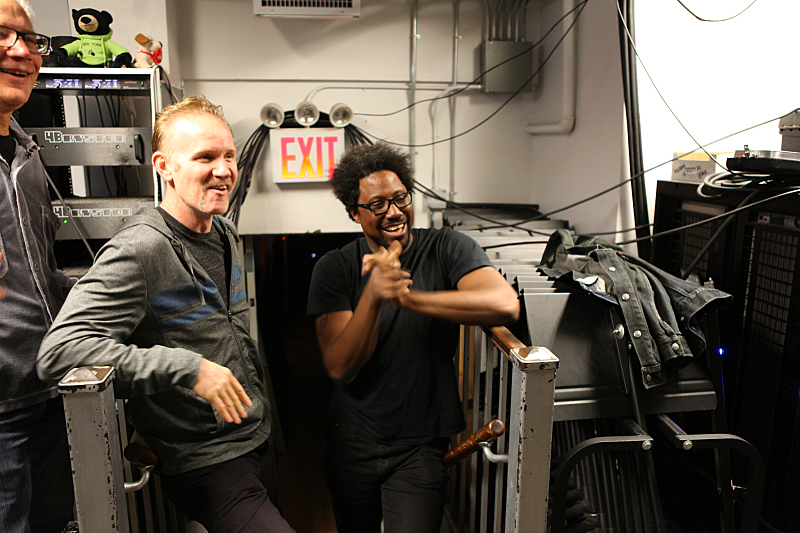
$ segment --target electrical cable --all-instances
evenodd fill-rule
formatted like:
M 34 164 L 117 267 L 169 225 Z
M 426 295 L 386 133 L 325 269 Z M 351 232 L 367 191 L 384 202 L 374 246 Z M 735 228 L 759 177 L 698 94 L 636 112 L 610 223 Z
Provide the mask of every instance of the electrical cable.
M 520 241 L 503 243 L 483 246 L 480 247 L 485 250 L 503 247 L 522 245 L 535 244 L 548 244 L 549 240 L 547 241 Z
M 91 248 L 85 235 L 80 227 L 76 222 L 71 212 L 71 210 L 65 201 L 46 169 L 44 169 L 45 176 L 50 186 L 56 194 L 68 217 L 90 255 L 93 262 L 95 258 L 95 253 Z
M 637 174 L 601 192 L 570 205 L 514 224 L 498 223 L 498 226 L 483 228 L 486 229 L 494 229 L 504 227 L 518 227 L 519 224 L 523 224 L 534 220 L 543 219 L 552 215 L 577 206 L 592 200 L 604 194 L 611 192 L 633 180 L 638 178 L 654 170 L 675 161 L 693 152 L 686 152 L 656 165 Z M 726 139 L 762 126 L 786 116 L 796 111 L 795 110 L 775 118 L 770 119 L 719 138 L 699 147 L 705 148 Z M 631 230 L 625 230 L 618 233 L 623 233 Z
M 702 259 L 711 248 L 716 241 L 720 238 L 724 231 L 737 217 L 730 216 L 722 223 L 700 251 L 697 254 L 685 271 L 682 276 L 684 280 L 688 278 Z M 744 206 L 751 200 L 755 198 L 761 191 L 759 190 L 754 190 L 740 203 L 738 207 Z
M 268 128 L 262 124 L 253 132 L 245 143 L 241 154 L 237 163 L 237 167 L 239 171 L 239 178 L 230 196 L 233 201 L 229 202 L 229 208 L 225 215 L 238 227 L 238 223 L 241 207 L 251 184 L 252 176 L 256 161 L 262 150 L 264 142 L 268 136 Z
M 172 103 L 178 103 L 179 101 L 173 90 L 172 86 L 171 81 L 168 74 L 164 68 L 160 65 L 156 65 L 155 69 L 159 70 L 162 75 L 161 83 L 167 85 L 168 91 L 172 99 Z
M 796 190 L 792 189 L 775 195 L 765 199 L 759 200 L 747 205 L 741 206 L 735 209 L 725 213 L 711 217 L 707 219 L 668 230 L 663 231 L 646 237 L 646 239 L 652 239 L 703 225 L 725 217 L 734 215 L 746 209 L 792 194 L 799 194 L 800 190 Z M 627 245 L 644 239 L 633 239 L 615 244 L 619 245 Z
M 468 129 L 455 135 L 442 139 L 428 143 L 420 144 L 404 144 L 386 140 L 364 131 L 364 133 L 373 139 L 389 144 L 402 147 L 417 148 L 427 147 L 450 141 L 463 136 L 475 130 L 487 122 L 495 116 L 518 95 L 524 90 L 524 89 L 544 67 L 577 22 L 581 15 L 588 0 L 579 5 L 580 10 L 567 29 L 557 42 L 554 47 L 530 77 L 507 99 L 498 108 L 482 121 Z
M 637 230 L 646 227 L 651 227 L 655 225 L 651 223 L 637 226 L 631 228 L 620 230 L 605 232 L 590 233 L 595 236 L 615 235 L 622 234 Z
M 695 18 L 700 21 L 705 22 L 723 22 L 731 20 L 736 18 L 742 14 L 750 8 L 757 0 L 753 0 L 750 4 L 737 14 L 731 17 L 723 19 L 708 19 L 702 18 L 697 15 L 684 4 L 681 0 L 676 0 L 680 5 Z
M 497 224 L 497 221 L 481 215 L 479 215 L 463 207 L 459 203 L 448 200 L 442 197 L 426 186 L 420 183 L 415 181 L 414 188 L 422 194 L 429 197 L 436 199 L 443 202 L 447 205 L 479 219 Z M 548 236 L 551 234 L 527 228 L 518 228 L 527 232 L 531 235 L 537 234 L 536 235 Z
M 393 112 L 381 114 L 361 113 L 353 113 L 354 116 L 385 117 L 394 115 L 402 112 L 422 103 L 452 98 L 465 91 L 470 87 L 477 84 L 477 82 L 487 74 L 505 64 L 518 58 L 531 51 L 542 43 L 555 29 L 566 18 L 590 0 L 583 0 L 570 11 L 562 15 L 538 41 L 526 49 L 488 69 L 479 74 L 479 76 L 461 88 L 453 91 L 452 93 L 437 97 L 425 99 L 414 102 L 403 108 Z
M 638 75 L 631 45 L 623 34 L 623 30 L 627 30 L 626 26 L 618 23 L 623 93 L 625 110 L 628 162 L 628 173 L 635 175 L 640 174 L 644 169 L 642 150 L 641 124 L 639 106 Z M 647 200 L 645 179 L 641 177 L 631 181 L 631 195 L 634 223 L 638 226 L 648 223 L 650 219 Z M 624 19 L 634 20 L 634 0 L 624 0 Z M 637 248 L 637 252 L 644 257 L 650 257 L 650 241 L 643 241 Z M 649 234 L 649 226 L 636 231 L 636 237 L 642 237 Z M 619 0 L 617 4 L 620 11 Z
M 652 85 L 659 97 L 681 127 L 697 146 L 703 150 L 712 161 L 729 172 L 731 172 L 726 166 L 722 164 L 701 145 L 681 121 L 663 96 L 646 67 L 636 47 L 633 39 L 619 5 L 619 0 L 617 0 L 616 5 L 621 23 L 624 27 L 628 40 L 642 68 L 650 80 Z
M 514 223 L 504 223 L 484 218 L 482 218 L 497 225 L 493 226 L 485 226 L 482 230 L 496 229 L 510 227 L 527 231 L 532 231 L 527 228 L 521 227 L 521 225 L 535 220 L 546 219 L 552 215 L 577 206 L 590 201 L 602 195 L 606 194 L 623 186 L 629 182 L 649 172 L 669 163 L 677 160 L 692 152 L 687 152 L 664 162 L 658 164 L 646 170 L 602 191 L 567 206 Z M 793 111 L 779 117 L 771 119 L 727 135 L 705 144 L 706 147 L 736 135 L 764 125 L 794 112 Z M 593 233 L 593 235 L 613 235 L 627 232 L 639 229 L 639 226 L 636 227 L 612 232 L 598 233 Z M 457 206 L 457 204 L 443 198 L 434 192 L 428 194 L 423 191 L 423 194 L 445 202 L 449 205 Z M 743 179 L 752 180 L 754 176 L 740 175 L 736 178 Z M 653 226 L 653 224 L 646 224 L 645 227 Z M 715 175 L 704 178 L 707 180 Z M 723 173 L 726 175 L 732 175 L 728 173 Z

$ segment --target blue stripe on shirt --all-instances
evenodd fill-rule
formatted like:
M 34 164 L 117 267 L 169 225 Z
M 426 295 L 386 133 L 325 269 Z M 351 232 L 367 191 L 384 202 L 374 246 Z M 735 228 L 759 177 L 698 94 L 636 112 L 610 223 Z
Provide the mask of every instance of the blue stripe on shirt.
M 166 329 L 173 329 L 191 324 L 211 314 L 224 307 L 224 303 L 221 298 L 217 287 L 209 277 L 200 281 L 200 286 L 207 304 L 200 308 L 162 321 L 162 326 Z M 154 295 L 149 298 L 150 305 L 158 316 L 175 311 L 200 301 L 200 297 L 194 284 L 187 284 L 164 291 Z

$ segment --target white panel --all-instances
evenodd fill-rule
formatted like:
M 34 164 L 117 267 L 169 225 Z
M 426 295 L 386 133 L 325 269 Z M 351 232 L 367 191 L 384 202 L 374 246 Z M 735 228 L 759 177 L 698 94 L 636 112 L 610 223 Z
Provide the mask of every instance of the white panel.
M 358 18 L 360 14 L 360 0 L 253 0 L 254 15 L 268 17 L 307 18 L 323 17 L 328 18 Z

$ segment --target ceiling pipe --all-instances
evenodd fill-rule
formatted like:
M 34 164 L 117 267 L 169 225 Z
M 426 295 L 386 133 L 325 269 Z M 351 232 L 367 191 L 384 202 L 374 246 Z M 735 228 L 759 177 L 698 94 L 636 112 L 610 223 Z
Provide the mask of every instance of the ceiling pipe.
M 560 122 L 541 124 L 529 124 L 524 131 L 532 135 L 547 134 L 570 134 L 574 129 L 576 119 L 575 114 L 577 94 L 577 28 L 573 28 L 562 42 L 563 56 L 563 66 L 562 77 L 563 83 L 562 106 L 562 116 Z M 575 0 L 563 0 L 563 13 L 567 14 L 575 8 Z M 563 19 L 562 27 L 569 28 L 576 14 L 574 12 Z

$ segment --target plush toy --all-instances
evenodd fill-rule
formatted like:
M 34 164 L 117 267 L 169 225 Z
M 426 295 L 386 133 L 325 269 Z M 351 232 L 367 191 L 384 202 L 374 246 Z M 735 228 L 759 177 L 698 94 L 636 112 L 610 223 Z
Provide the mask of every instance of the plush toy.
M 112 32 L 109 25 L 114 21 L 109 12 L 86 8 L 78 10 L 72 9 L 72 15 L 78 35 L 78 39 L 51 52 L 59 57 L 59 66 L 80 67 L 131 67 L 131 54 L 122 46 L 110 40 Z
M 153 39 L 148 35 L 140 33 L 136 35 L 135 39 L 138 44 L 139 49 L 135 56 L 132 66 L 136 68 L 148 68 L 161 63 L 163 54 L 162 49 L 162 43 Z

